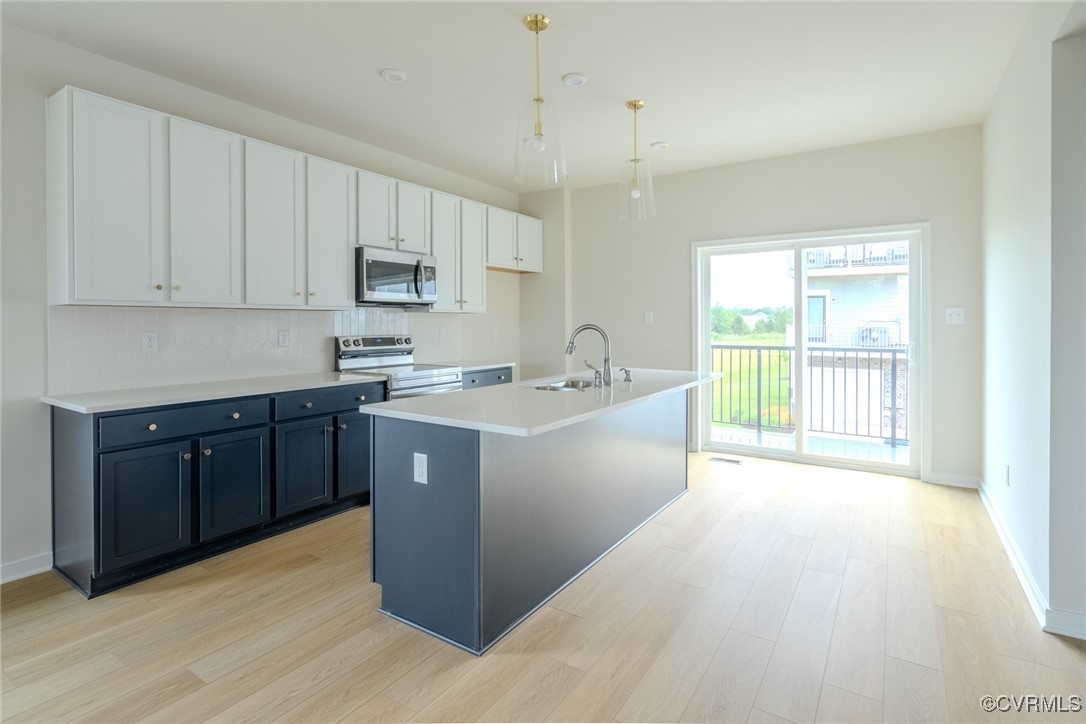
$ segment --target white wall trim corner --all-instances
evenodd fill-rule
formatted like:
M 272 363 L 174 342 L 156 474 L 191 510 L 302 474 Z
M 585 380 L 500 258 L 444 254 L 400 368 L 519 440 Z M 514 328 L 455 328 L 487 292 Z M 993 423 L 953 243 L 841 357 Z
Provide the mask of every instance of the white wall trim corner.
M 985 488 L 982 484 L 979 488 L 980 497 L 1007 553 L 1015 573 L 1026 595 L 1027 600 L 1041 627 L 1046 629 L 1047 610 L 1047 598 L 1035 581 L 1004 521 L 1001 514 L 986 494 Z
M 50 570 L 53 563 L 53 554 L 49 552 L 0 565 L 0 583 L 6 583 Z
M 1086 640 L 1086 613 L 1070 611 L 1059 609 L 1046 609 L 1046 619 L 1043 629 L 1047 632 L 1076 638 Z
M 951 473 L 932 472 L 926 477 L 922 477 L 922 480 L 929 483 L 962 488 L 977 489 L 981 489 L 981 482 L 980 478 L 973 476 L 968 476 Z

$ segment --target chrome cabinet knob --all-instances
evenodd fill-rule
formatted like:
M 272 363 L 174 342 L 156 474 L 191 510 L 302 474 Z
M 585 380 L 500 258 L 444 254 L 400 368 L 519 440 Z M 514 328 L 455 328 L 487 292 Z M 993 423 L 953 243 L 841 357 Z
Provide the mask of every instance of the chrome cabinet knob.
M 184 453 L 182 456 L 183 460 L 187 461 L 191 460 L 192 456 L 191 453 Z
M 312 297 L 318 296 L 317 295 L 317 293 L 315 292 L 309 292 L 309 296 Z
M 349 428 L 348 427 L 346 423 L 342 423 L 338 426 L 341 430 L 345 430 Z
M 326 432 L 330 432 L 334 431 L 334 427 L 329 425 L 330 426 L 326 426 L 325 429 Z
M 148 425 L 148 430 L 152 431 L 156 431 L 157 429 L 157 424 L 153 423 L 152 423 Z
M 309 409 L 313 407 L 313 403 L 311 402 L 305 402 L 303 406 L 304 408 Z
M 302 293 L 300 292 L 295 292 L 295 296 L 297 297 L 301 297 L 302 295 Z
M 366 396 L 364 395 L 360 395 L 358 399 L 360 401 L 364 401 L 366 400 Z
M 173 284 L 173 289 L 177 291 L 181 291 L 182 290 L 182 286 L 179 284 L 175 284 L 174 286 Z
M 164 289 L 163 284 L 159 283 L 158 283 L 154 285 L 154 289 L 160 291 Z
M 205 449 L 204 448 L 203 454 L 206 456 L 211 456 L 212 452 L 213 451 L 209 448 Z
M 395 236 L 389 236 L 389 240 L 395 242 L 397 241 L 397 237 Z
M 231 415 L 232 419 L 236 420 L 240 418 L 240 413 L 236 412 Z

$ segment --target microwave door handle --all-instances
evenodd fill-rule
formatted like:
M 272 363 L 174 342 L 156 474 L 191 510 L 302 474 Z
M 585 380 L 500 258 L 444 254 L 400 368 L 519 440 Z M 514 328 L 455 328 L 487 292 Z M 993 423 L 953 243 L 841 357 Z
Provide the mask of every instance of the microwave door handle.
M 423 290 L 420 279 L 424 272 L 423 267 L 422 259 L 417 259 L 414 272 L 414 282 L 416 294 L 419 299 L 423 299 Z

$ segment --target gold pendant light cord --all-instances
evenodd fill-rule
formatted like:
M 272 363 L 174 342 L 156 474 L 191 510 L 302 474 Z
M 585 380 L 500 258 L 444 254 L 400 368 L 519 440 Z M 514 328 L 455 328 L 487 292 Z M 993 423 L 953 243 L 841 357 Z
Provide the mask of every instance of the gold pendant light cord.
M 636 189 L 639 185 L 637 171 L 638 167 L 637 148 L 637 110 L 636 106 L 633 110 L 634 123 L 633 124 L 634 129 L 633 138 L 633 166 L 632 187 Z
M 535 131 L 537 136 L 542 136 L 541 107 L 543 102 L 540 89 L 540 35 L 539 30 L 535 31 L 536 71 L 536 94 L 534 101 L 536 108 L 536 120 Z

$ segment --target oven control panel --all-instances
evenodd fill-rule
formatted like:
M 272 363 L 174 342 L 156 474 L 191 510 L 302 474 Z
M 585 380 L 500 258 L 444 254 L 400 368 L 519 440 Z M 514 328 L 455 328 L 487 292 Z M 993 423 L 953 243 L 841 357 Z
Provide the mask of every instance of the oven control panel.
M 368 351 L 387 350 L 410 351 L 413 345 L 413 339 L 409 336 L 340 336 L 335 338 L 337 352 L 344 351 Z

